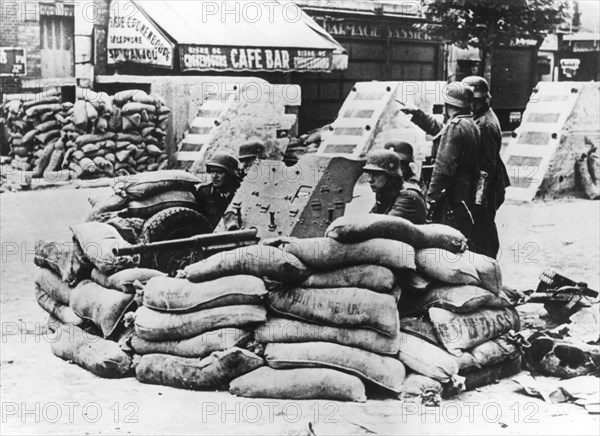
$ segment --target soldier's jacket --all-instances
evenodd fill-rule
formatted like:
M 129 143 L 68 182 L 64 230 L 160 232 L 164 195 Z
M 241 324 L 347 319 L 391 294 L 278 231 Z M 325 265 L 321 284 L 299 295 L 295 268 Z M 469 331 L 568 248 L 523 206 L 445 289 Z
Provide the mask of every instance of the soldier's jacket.
M 205 216 L 209 221 L 214 229 L 222 218 L 229 204 L 235 195 L 235 191 L 228 193 L 222 193 L 213 187 L 212 181 L 205 184 L 197 185 L 195 193 L 197 204 L 197 210 Z
M 427 209 L 424 197 L 420 190 L 419 186 L 408 182 L 402 183 L 402 179 L 390 184 L 384 192 L 376 195 L 376 202 L 370 213 L 380 214 L 401 217 L 406 219 L 415 224 L 424 224 L 426 219 Z
M 442 191 L 446 190 L 448 198 L 452 204 L 463 202 L 470 204 L 474 198 L 475 185 L 479 175 L 478 162 L 478 151 L 480 140 L 480 134 L 479 129 L 469 114 L 455 116 L 448 121 L 436 136 L 440 138 L 435 153 L 435 164 L 427 194 L 427 201 L 435 200 L 439 201 L 442 196 Z
M 488 172 L 490 184 L 488 203 L 489 207 L 495 212 L 504 201 L 505 197 L 505 190 L 510 184 L 506 168 L 500 156 L 502 141 L 500 124 L 496 115 L 487 104 L 483 109 L 474 114 L 474 119 L 480 130 L 481 137 L 480 158 L 480 164 L 481 170 Z

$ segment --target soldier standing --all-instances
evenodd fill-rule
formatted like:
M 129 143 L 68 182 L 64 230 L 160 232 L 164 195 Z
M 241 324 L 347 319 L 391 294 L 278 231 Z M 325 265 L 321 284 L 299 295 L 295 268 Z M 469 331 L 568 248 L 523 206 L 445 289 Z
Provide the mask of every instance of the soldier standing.
M 425 224 L 427 211 L 425 200 L 419 190 L 405 188 L 401 170 L 401 158 L 392 150 L 377 150 L 368 154 L 366 166 L 362 169 L 369 177 L 369 183 L 376 196 L 376 202 L 370 213 L 382 214 L 404 218 L 416 224 Z
M 495 223 L 495 216 L 498 209 L 505 199 L 505 190 L 510 184 L 506 168 L 500 156 L 502 136 L 500 124 L 496 115 L 489 105 L 489 98 L 491 98 L 487 81 L 481 76 L 470 76 L 463 79 L 462 83 L 472 88 L 474 96 L 473 105 L 474 120 L 479 127 L 481 136 L 479 168 L 487 174 L 487 185 L 482 195 L 480 203 L 474 210 L 476 225 L 475 232 L 479 234 L 476 239 L 482 242 L 481 252 L 495 259 L 499 250 L 499 242 L 498 233 Z
M 449 225 L 461 231 L 471 242 L 470 247 L 479 247 L 478 241 L 473 239 L 474 220 L 471 211 L 474 201 L 476 186 L 479 177 L 478 152 L 480 137 L 479 129 L 473 120 L 471 112 L 473 93 L 469 87 L 456 82 L 446 86 L 444 111 L 447 121 L 444 125 L 418 108 L 402 107 L 401 112 L 413 115 L 412 122 L 429 134 L 435 135 L 432 156 L 435 162 L 426 197 L 431 209 L 433 222 Z
M 198 211 L 204 215 L 209 221 L 214 229 L 222 218 L 224 213 L 239 187 L 240 183 L 239 169 L 240 163 L 237 158 L 227 153 L 219 153 L 214 154 L 205 164 L 207 172 L 211 175 L 211 182 L 203 184 L 197 185 L 195 195 L 198 206 Z

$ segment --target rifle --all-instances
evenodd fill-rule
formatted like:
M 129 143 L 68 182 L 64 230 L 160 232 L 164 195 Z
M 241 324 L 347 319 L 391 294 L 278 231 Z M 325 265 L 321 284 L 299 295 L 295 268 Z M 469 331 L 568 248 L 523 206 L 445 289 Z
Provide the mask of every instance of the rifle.
M 137 244 L 127 247 L 113 248 L 112 251 L 115 256 L 124 256 L 157 252 L 168 250 L 187 249 L 192 249 L 202 251 L 205 256 L 220 252 L 251 245 L 255 245 L 259 240 L 256 227 L 250 229 L 219 233 L 203 234 L 185 238 L 154 242 Z

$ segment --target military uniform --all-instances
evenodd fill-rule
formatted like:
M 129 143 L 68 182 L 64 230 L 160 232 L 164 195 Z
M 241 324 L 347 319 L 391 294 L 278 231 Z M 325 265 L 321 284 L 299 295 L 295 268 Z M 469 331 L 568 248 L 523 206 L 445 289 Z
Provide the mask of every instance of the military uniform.
M 212 182 L 210 182 L 205 184 L 197 185 L 195 194 L 197 205 L 197 210 L 205 216 L 211 224 L 214 229 L 222 218 L 228 206 L 235 195 L 235 191 L 228 193 L 222 193 L 214 188 Z
M 418 109 L 413 115 L 412 122 L 430 135 L 434 135 L 432 153 L 435 163 L 433 172 L 427 192 L 427 201 L 437 201 L 436 213 L 433 218 L 434 222 L 450 225 L 458 229 L 468 238 L 473 238 L 473 218 L 471 212 L 476 184 L 479 175 L 478 154 L 480 135 L 479 129 L 470 114 L 460 114 L 452 117 L 445 125 L 426 113 Z
M 405 218 L 415 224 L 425 224 L 426 221 L 427 209 L 424 197 L 418 185 L 411 183 L 403 183 L 401 179 L 393 181 L 386 189 L 385 192 L 376 195 L 376 202 L 370 213 L 382 214 L 387 215 Z

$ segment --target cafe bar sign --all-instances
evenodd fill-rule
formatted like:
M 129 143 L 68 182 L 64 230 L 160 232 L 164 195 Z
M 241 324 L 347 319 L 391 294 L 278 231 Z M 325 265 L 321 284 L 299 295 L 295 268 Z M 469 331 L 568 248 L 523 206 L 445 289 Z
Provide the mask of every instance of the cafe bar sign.
M 108 65 L 116 65 L 126 63 L 131 63 L 149 65 L 159 67 L 173 68 L 174 45 L 163 33 L 145 14 L 140 8 L 130 1 L 114 1 L 110 8 L 107 44 Z
M 214 70 L 241 71 L 329 71 L 332 66 L 332 51 L 326 50 L 287 48 L 276 48 L 228 46 L 179 45 L 181 71 L 209 71 Z

